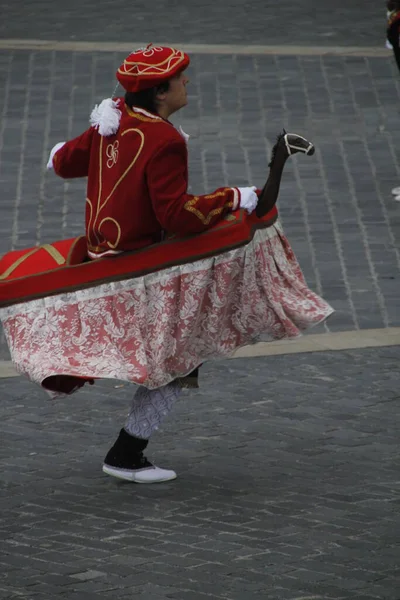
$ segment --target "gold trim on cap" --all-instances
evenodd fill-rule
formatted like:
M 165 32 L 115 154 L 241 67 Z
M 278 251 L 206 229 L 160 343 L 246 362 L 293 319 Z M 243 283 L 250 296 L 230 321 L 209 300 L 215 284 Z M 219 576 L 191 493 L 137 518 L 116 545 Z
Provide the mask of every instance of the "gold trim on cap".
M 185 53 L 171 48 L 172 54 L 160 62 L 155 64 L 150 64 L 146 62 L 136 62 L 125 60 L 122 66 L 118 68 L 117 72 L 121 75 L 132 77 L 146 77 L 166 74 L 173 70 L 176 66 L 185 61 Z M 139 67 L 143 67 L 143 69 L 139 71 Z M 136 68 L 136 72 L 132 71 Z

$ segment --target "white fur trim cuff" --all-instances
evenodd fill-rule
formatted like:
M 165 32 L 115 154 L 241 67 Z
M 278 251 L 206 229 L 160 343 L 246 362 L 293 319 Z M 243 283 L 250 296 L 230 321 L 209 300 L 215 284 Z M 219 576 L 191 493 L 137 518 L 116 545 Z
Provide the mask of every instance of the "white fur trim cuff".
M 47 165 L 47 169 L 49 170 L 53 169 L 54 165 L 53 164 L 53 159 L 56 152 L 64 146 L 66 142 L 59 142 L 53 147 L 50 153 Z

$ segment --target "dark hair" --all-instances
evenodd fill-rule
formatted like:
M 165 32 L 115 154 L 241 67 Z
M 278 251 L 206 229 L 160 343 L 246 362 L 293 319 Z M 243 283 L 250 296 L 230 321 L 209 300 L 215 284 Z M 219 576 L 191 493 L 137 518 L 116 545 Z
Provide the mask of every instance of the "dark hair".
M 125 97 L 125 102 L 130 109 L 135 106 L 157 114 L 157 103 L 156 99 L 157 93 L 164 92 L 168 91 L 170 85 L 169 81 L 167 81 L 157 86 L 153 87 L 137 92 L 126 92 Z

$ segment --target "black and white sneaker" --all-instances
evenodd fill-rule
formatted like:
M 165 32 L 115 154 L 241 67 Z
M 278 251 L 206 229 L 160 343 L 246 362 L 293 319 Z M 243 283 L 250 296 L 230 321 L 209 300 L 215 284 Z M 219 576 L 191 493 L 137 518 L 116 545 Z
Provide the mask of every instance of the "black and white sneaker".
M 176 479 L 177 475 L 174 471 L 160 468 L 151 463 L 143 457 L 144 459 L 144 463 L 142 467 L 135 464 L 128 465 L 124 468 L 114 466 L 104 462 L 102 469 L 104 473 L 120 479 L 137 483 L 160 483 Z
M 138 483 L 156 483 L 174 480 L 177 476 L 174 471 L 160 468 L 150 463 L 143 454 L 143 450 L 148 445 L 148 440 L 143 440 L 130 435 L 122 428 L 118 438 L 112 448 L 108 452 L 103 465 L 103 472 L 117 478 Z

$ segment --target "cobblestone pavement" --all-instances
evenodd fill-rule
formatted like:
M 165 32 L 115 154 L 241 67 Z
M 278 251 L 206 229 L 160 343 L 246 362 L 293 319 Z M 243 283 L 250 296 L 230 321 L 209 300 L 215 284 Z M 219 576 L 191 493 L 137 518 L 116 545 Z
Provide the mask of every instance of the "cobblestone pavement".
M 278 3 L 273 0 L 203 0 L 199 2 L 187 2 L 183 0 L 160 0 L 128 2 L 124 0 L 109 2 L 70 0 L 0 0 L 0 38 L 29 38 L 59 40 L 113 41 L 140 42 L 201 43 L 296 44 L 321 46 L 338 45 L 380 46 L 384 44 L 385 18 L 385 1 L 345 0 L 324 1 L 304 0 L 288 0 Z
M 43 392 L 21 379 L 1 380 L 0 429 L 0 599 L 52 600 L 56 597 L 72 600 L 153 600 L 260 599 L 283 600 L 316 599 L 396 600 L 400 597 L 399 532 L 400 523 L 399 440 L 399 347 L 355 351 L 321 353 L 226 361 L 204 366 L 200 391 L 188 392 L 151 446 L 150 457 L 160 464 L 177 469 L 179 477 L 175 482 L 150 486 L 127 484 L 105 476 L 101 471 L 102 460 L 123 422 L 133 388 L 112 383 L 101 383 L 64 400 L 49 401 Z

